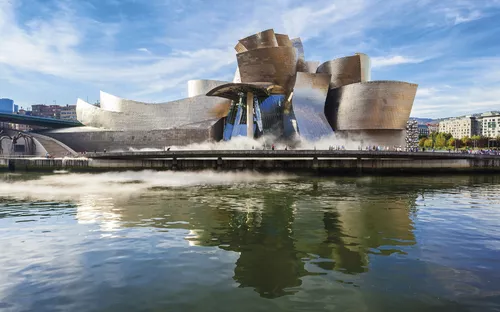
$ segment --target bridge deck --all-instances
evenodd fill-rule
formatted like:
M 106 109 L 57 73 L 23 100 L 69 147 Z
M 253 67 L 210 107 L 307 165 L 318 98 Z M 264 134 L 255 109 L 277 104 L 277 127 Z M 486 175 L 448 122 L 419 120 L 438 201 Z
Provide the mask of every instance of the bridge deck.
M 341 151 L 319 150 L 177 150 L 173 151 L 144 151 L 122 152 L 107 152 L 87 153 L 87 158 L 104 159 L 145 159 L 204 158 L 366 158 L 375 158 L 380 159 L 384 158 L 405 159 L 472 159 L 482 158 L 480 159 L 500 158 L 499 155 L 466 154 L 462 153 L 434 152 L 400 152 L 378 151 Z
M 7 113 L 0 113 L 0 122 L 9 122 L 11 123 L 28 125 L 45 127 L 50 128 L 62 128 L 84 126 L 80 122 L 76 121 L 68 120 L 62 120 L 58 119 L 41 117 L 33 116 L 22 115 Z

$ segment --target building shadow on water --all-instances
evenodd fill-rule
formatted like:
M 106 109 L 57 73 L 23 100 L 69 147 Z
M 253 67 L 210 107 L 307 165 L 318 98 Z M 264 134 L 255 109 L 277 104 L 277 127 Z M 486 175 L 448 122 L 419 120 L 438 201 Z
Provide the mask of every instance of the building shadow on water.
M 278 186 L 258 186 L 242 189 L 222 187 L 212 187 L 193 190 L 181 190 L 164 195 L 158 202 L 158 192 L 151 197 L 145 196 L 119 203 L 122 226 L 129 227 L 148 226 L 163 229 L 189 229 L 188 241 L 191 246 L 217 247 L 224 250 L 236 252 L 240 255 L 235 264 L 233 279 L 242 287 L 252 288 L 264 298 L 275 298 L 296 293 L 300 288 L 304 277 L 314 275 L 326 275 L 332 273 L 347 279 L 351 276 L 362 275 L 370 270 L 370 260 L 372 256 L 382 257 L 394 254 L 406 254 L 405 249 L 415 244 L 413 221 L 417 199 L 420 193 L 455 186 L 440 180 L 433 184 L 426 180 L 420 182 L 422 187 L 415 187 L 412 183 L 367 181 L 347 177 L 333 183 L 322 179 L 296 184 L 282 184 Z M 470 180 L 472 184 L 479 182 Z

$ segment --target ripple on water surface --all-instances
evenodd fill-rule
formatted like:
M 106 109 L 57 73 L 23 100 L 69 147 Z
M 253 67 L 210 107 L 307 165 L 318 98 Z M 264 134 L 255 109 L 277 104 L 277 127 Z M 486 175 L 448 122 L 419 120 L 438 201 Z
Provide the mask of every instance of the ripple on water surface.
M 60 310 L 89 311 L 116 310 L 125 311 L 148 310 L 197 311 L 319 311 L 411 311 L 434 310 L 447 311 L 500 309 L 500 233 L 498 223 L 500 219 L 500 179 L 492 176 L 309 178 L 246 172 L 230 173 L 205 172 L 195 173 L 143 171 L 95 174 L 60 173 L 49 175 L 3 175 L 0 183 L 0 309 L 48 311 Z

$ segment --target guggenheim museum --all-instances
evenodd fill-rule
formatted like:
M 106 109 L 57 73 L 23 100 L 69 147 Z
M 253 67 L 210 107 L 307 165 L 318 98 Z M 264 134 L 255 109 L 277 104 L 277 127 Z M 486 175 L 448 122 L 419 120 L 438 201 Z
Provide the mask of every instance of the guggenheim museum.
M 100 106 L 90 104 L 80 99 L 76 102 L 77 119 L 85 126 L 50 130 L 43 133 L 78 151 L 107 150 L 134 148 L 158 148 L 210 141 L 231 140 L 236 137 L 243 136 L 254 138 L 271 135 L 277 140 L 290 141 L 304 140 L 311 141 L 335 135 L 362 141 L 366 144 L 390 146 L 404 145 L 406 129 L 418 85 L 399 81 L 370 81 L 371 70 L 369 57 L 362 53 L 322 62 L 305 60 L 303 46 L 300 38 L 289 39 L 288 35 L 275 33 L 271 28 L 239 40 L 235 46 L 237 65 L 233 81 L 201 80 L 188 81 L 188 98 L 163 103 L 145 103 L 121 98 L 104 92 L 100 92 Z

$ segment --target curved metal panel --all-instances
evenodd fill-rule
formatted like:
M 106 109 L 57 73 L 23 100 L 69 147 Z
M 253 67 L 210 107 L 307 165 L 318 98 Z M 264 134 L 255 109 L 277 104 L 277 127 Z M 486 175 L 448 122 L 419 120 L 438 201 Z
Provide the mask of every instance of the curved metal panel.
M 292 47 L 274 47 L 272 48 L 263 48 L 249 51 L 238 54 L 237 55 L 238 66 L 240 71 L 241 82 L 245 83 L 258 82 L 271 82 L 279 85 L 287 89 L 293 84 L 293 78 L 296 72 L 296 60 L 295 49 Z
M 358 54 L 353 56 L 344 57 L 325 62 L 318 67 L 316 73 L 324 73 L 331 74 L 330 88 L 336 88 L 355 83 L 364 82 L 366 78 L 366 66 L 362 69 L 362 57 L 365 61 L 366 58 Z M 364 66 L 367 63 L 363 62 Z
M 316 73 L 318 67 L 320 63 L 319 61 L 307 61 L 305 62 L 306 66 L 306 71 L 304 72 L 311 73 Z
M 270 29 L 263 31 L 247 37 L 239 40 L 243 47 L 247 49 L 248 51 L 256 49 L 272 47 L 278 47 L 278 43 L 273 29 Z
M 418 85 L 406 82 L 392 81 L 372 81 L 347 85 L 337 89 L 330 89 L 328 96 L 325 111 L 327 118 L 335 130 L 346 130 L 393 129 L 404 130 L 412 108 Z
M 201 95 L 193 97 L 161 104 L 148 104 L 126 100 L 121 102 L 119 109 L 124 110 L 120 112 L 106 110 L 87 103 L 79 99 L 77 102 L 77 119 L 83 124 L 87 126 L 117 130 L 139 130 L 164 129 L 177 128 L 186 125 L 205 122 L 209 121 L 215 123 L 227 112 L 227 108 L 230 104 L 229 100 L 217 97 L 210 97 Z
M 293 47 L 292 42 L 289 37 L 288 35 L 282 34 L 275 34 L 276 39 L 278 44 L 278 46 L 282 46 Z
M 233 83 L 241 83 L 241 78 L 240 74 L 239 67 L 236 67 L 235 74 L 234 73 Z
M 100 105 L 101 109 L 108 111 L 122 112 L 122 101 L 124 101 L 125 100 L 121 98 L 105 92 L 101 90 L 100 93 Z
M 77 100 L 76 108 L 77 120 L 86 126 L 100 128 L 112 129 L 115 127 L 122 128 L 124 125 L 120 122 L 125 119 L 123 118 L 122 113 L 111 111 L 105 110 L 94 105 L 89 104 L 81 99 Z
M 238 42 L 234 48 L 235 49 L 237 53 L 239 53 L 247 51 L 246 47 L 240 42 Z
M 292 45 L 296 50 L 296 54 L 297 58 L 305 59 L 304 52 L 303 44 L 302 43 L 301 38 L 297 37 L 299 38 L 295 38 L 291 39 Z
M 358 142 L 362 147 L 366 148 L 366 146 L 382 146 L 389 147 L 398 146 L 405 147 L 405 130 L 381 130 L 373 129 L 371 130 L 358 130 L 336 131 L 335 133 L 344 137 L 350 141 Z
M 296 59 L 296 71 L 301 72 L 307 72 L 307 65 L 305 59 L 304 50 L 302 42 L 300 38 L 295 38 L 291 40 L 293 46 L 295 50 L 296 56 L 295 61 Z
M 222 85 L 217 86 L 207 92 L 207 96 L 215 96 L 229 99 L 235 101 L 239 101 L 240 97 L 240 93 L 245 93 L 250 92 L 257 96 L 267 97 L 270 93 L 268 89 L 273 86 L 271 83 L 260 83 L 256 84 L 240 83 L 227 83 Z
M 371 81 L 371 61 L 369 56 L 363 53 L 355 53 L 360 57 L 361 77 L 361 82 Z
M 298 72 L 297 75 L 293 93 L 292 106 L 300 136 L 308 140 L 313 141 L 325 136 L 332 135 L 333 131 L 325 116 L 325 103 L 328 92 L 330 80 L 330 75 L 326 74 L 306 73 Z
M 213 80 L 189 80 L 188 83 L 188 97 L 192 97 L 200 95 L 204 95 L 211 90 L 216 87 L 229 83 L 229 82 L 225 81 Z

